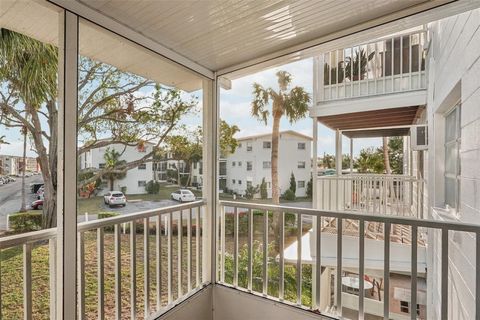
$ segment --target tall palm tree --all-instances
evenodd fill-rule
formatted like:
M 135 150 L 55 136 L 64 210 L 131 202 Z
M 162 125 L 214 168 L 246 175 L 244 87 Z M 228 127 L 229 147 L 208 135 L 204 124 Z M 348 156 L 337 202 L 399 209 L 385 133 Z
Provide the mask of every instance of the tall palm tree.
M 257 83 L 253 83 L 253 93 L 254 97 L 251 107 L 251 114 L 260 121 L 267 125 L 269 116 L 272 116 L 272 138 L 271 161 L 272 195 L 272 202 L 279 205 L 279 197 L 280 199 L 278 180 L 278 158 L 279 146 L 280 122 L 283 116 L 286 116 L 291 124 L 305 117 L 308 111 L 308 106 L 311 100 L 310 95 L 306 92 L 304 88 L 296 86 L 290 89 L 292 78 L 291 74 L 285 71 L 278 71 L 276 74 L 278 81 L 278 92 L 271 88 L 265 88 L 261 85 Z

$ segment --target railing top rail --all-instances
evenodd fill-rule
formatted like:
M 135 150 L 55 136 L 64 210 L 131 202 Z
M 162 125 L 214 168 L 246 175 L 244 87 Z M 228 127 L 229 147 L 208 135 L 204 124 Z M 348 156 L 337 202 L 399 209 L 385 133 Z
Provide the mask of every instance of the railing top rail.
M 406 225 L 413 226 L 436 229 L 441 229 L 466 232 L 480 233 L 480 225 L 472 224 L 467 224 L 459 222 L 451 222 L 432 220 L 425 220 L 385 215 L 356 214 L 348 212 L 324 210 L 277 205 L 251 203 L 234 201 L 219 201 L 222 206 L 250 209 L 277 211 L 309 215 L 319 217 L 328 217 L 344 219 L 348 219 L 371 222 L 375 222 Z
M 351 45 L 347 45 L 323 52 L 322 54 L 326 54 L 332 52 L 334 52 L 338 50 L 354 48 L 356 47 L 363 46 L 376 43 L 379 42 L 392 39 L 393 38 L 398 38 L 411 35 L 418 34 L 426 34 L 427 30 L 423 29 L 421 30 L 416 30 L 408 32 L 395 34 L 391 35 L 385 36 L 378 38 Z
M 57 233 L 57 228 L 51 228 L 47 229 L 25 233 L 12 235 L 6 237 L 0 238 L 0 249 L 4 249 L 17 246 L 22 245 L 26 243 L 36 242 L 50 239 L 55 238 Z
M 355 174 L 346 173 L 348 174 L 336 175 L 330 175 L 318 176 L 319 179 L 342 179 L 361 178 L 390 179 L 397 179 L 406 180 L 419 181 L 423 180 L 414 176 L 404 175 L 399 175 L 367 174 Z
M 84 222 L 78 224 L 77 229 L 78 232 L 82 232 L 90 230 L 113 225 L 132 221 L 145 218 L 178 211 L 202 206 L 206 203 L 204 199 L 192 202 L 154 209 L 138 212 L 130 214 L 112 217 Z

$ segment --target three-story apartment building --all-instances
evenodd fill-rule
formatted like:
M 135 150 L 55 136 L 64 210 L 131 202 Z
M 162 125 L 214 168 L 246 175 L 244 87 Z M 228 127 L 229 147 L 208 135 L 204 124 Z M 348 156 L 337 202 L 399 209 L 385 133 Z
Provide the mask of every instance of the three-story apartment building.
M 272 195 L 271 174 L 271 134 L 259 134 L 261 135 L 250 136 L 237 139 L 239 144 L 235 152 L 226 157 L 226 188 L 239 195 L 244 195 L 246 190 L 249 185 L 256 186 L 261 184 L 263 178 L 267 184 L 268 198 Z M 312 138 L 295 131 L 290 130 L 288 131 L 281 131 L 279 139 L 279 147 L 278 166 L 280 194 L 284 193 L 290 186 L 290 179 L 292 172 L 296 180 L 296 197 L 302 197 L 306 196 L 307 183 L 309 182 L 311 175 L 311 146 Z

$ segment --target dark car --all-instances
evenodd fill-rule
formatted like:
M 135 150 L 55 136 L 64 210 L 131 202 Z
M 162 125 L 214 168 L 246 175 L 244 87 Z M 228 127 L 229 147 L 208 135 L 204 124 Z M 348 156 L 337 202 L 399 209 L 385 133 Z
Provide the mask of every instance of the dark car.
M 31 206 L 33 210 L 42 210 L 43 208 L 43 199 L 39 199 L 41 200 L 37 200 L 33 202 L 32 202 Z

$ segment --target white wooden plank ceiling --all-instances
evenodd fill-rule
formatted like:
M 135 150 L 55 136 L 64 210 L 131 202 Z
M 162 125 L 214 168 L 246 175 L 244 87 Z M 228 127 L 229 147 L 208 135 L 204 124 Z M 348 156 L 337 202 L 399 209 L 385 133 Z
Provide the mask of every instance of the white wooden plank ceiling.
M 270 0 L 263 1 L 255 0 L 201 0 L 179 1 L 166 0 L 154 1 L 128 0 L 76 0 L 127 26 L 149 38 L 212 70 L 218 70 L 242 63 L 249 60 L 281 50 L 387 15 L 409 8 L 433 2 L 429 0 Z M 437 5 L 446 2 L 436 0 Z

